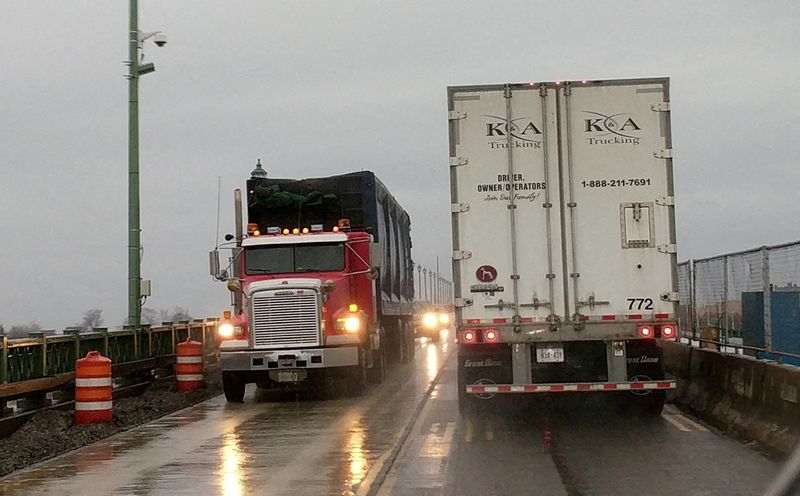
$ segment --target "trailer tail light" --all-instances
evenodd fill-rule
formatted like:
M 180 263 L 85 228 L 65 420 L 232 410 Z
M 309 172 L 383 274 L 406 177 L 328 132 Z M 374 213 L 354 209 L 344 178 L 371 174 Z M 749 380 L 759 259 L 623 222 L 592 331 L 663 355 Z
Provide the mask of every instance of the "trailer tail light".
M 652 338 L 654 335 L 654 329 L 652 326 L 648 325 L 638 326 L 638 333 L 641 337 L 646 338 Z
M 465 330 L 462 335 L 463 341 L 470 344 L 475 343 L 477 339 L 477 335 L 476 331 L 472 330 Z
M 671 339 L 675 337 L 676 333 L 675 327 L 672 325 L 665 325 L 661 327 L 661 337 L 664 338 Z
M 496 343 L 498 340 L 499 336 L 499 332 L 495 329 L 489 329 L 485 330 L 483 335 L 483 339 L 485 343 Z

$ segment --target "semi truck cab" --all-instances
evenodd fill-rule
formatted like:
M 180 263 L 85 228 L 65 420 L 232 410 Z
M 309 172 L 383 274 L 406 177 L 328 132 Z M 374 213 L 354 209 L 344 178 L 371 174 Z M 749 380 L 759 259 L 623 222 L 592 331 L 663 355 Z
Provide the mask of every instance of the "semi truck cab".
M 230 401 L 242 401 L 246 383 L 255 382 L 262 388 L 281 384 L 296 384 L 326 375 L 346 376 L 351 387 L 358 393 L 363 389 L 367 374 L 376 375 L 373 369 L 384 367 L 379 358 L 380 337 L 375 284 L 379 269 L 371 253 L 380 248 L 369 233 L 339 230 L 323 231 L 321 224 L 304 228 L 267 228 L 268 234 L 262 234 L 256 225 L 249 225 L 249 234 L 242 242 L 237 261 L 240 277 L 229 280 L 229 289 L 241 293 L 242 312 L 225 319 L 220 324 L 220 361 L 226 398 Z

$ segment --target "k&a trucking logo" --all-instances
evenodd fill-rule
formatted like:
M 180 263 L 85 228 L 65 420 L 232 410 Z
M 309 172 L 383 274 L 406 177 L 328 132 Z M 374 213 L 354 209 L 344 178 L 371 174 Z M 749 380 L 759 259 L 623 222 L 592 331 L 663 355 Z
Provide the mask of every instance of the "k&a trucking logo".
M 624 144 L 639 145 L 641 137 L 641 128 L 633 119 L 629 113 L 620 113 L 608 115 L 592 111 L 582 111 L 591 116 L 584 120 L 584 131 L 589 145 L 613 145 Z
M 522 117 L 509 120 L 503 117 L 488 115 L 482 115 L 489 119 L 486 123 L 486 135 L 488 139 L 488 144 L 490 149 L 507 149 L 509 145 L 509 134 L 511 138 L 511 146 L 515 148 L 524 148 L 541 149 L 542 143 L 542 133 L 529 117 Z

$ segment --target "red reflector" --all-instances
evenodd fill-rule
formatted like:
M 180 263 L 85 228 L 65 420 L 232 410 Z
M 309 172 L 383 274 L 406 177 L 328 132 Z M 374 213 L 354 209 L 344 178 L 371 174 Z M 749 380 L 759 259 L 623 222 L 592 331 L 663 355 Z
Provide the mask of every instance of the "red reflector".
M 607 321 L 615 320 L 617 316 L 613 315 L 603 315 L 602 318 L 602 320 Z
M 640 326 L 638 329 L 639 335 L 646 338 L 653 337 L 653 328 L 650 326 Z
M 627 315 L 627 318 L 633 320 L 640 320 L 642 319 L 642 315 L 640 314 L 631 314 Z
M 483 386 L 472 386 L 471 391 L 474 393 L 481 393 L 485 392 L 485 387 Z
M 534 321 L 535 320 L 531 317 L 523 317 L 525 318 L 521 318 L 521 322 L 524 323 L 533 323 Z
M 644 384 L 642 383 L 637 383 L 635 382 L 630 384 L 630 389 L 644 389 Z
M 655 314 L 655 316 L 656 319 L 665 319 L 669 318 L 669 314 L 667 313 L 659 313 Z
M 564 385 L 552 385 L 550 389 L 552 391 L 563 391 L 564 389 Z
M 465 330 L 463 334 L 463 338 L 464 342 L 469 343 L 474 343 L 476 339 L 476 332 L 472 330 Z
M 581 315 L 580 318 L 581 321 L 587 321 L 589 320 L 589 316 L 585 315 Z
M 501 385 L 497 387 L 499 393 L 500 392 L 510 392 L 511 390 L 511 386 L 505 385 Z
M 484 342 L 490 343 L 494 343 L 497 342 L 498 338 L 498 334 L 497 330 L 493 329 L 487 329 L 484 333 Z
M 498 324 L 507 323 L 508 319 L 502 318 L 495 318 L 494 320 L 493 318 L 493 323 Z
M 465 321 L 469 324 L 480 324 L 480 319 L 468 319 Z

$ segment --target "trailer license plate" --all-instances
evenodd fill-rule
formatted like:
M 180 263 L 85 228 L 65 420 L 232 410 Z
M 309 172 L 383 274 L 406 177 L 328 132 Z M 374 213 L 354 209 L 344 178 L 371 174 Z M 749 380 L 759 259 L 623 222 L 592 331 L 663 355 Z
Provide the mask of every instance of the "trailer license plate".
M 278 374 L 278 379 L 277 377 L 278 382 L 299 382 L 299 376 L 298 371 L 279 371 Z
M 562 345 L 545 345 L 543 346 L 537 346 L 536 351 L 536 358 L 538 363 L 559 363 L 564 361 L 564 353 Z

